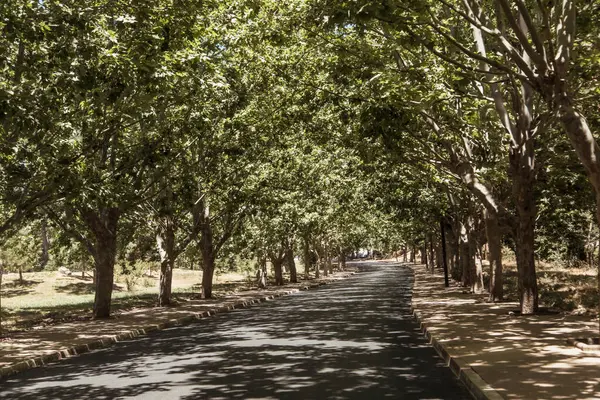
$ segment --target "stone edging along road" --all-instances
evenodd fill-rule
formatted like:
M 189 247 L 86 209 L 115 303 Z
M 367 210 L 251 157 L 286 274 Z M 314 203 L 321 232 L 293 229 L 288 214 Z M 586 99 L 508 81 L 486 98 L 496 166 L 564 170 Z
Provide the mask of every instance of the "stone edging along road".
M 132 339 L 152 332 L 174 327 L 188 325 L 219 313 L 228 312 L 235 309 L 247 308 L 255 304 L 275 299 L 275 298 L 319 287 L 327 284 L 336 280 L 324 281 L 277 293 L 244 301 L 239 301 L 220 307 L 214 308 L 210 310 L 197 313 L 192 313 L 183 317 L 141 327 L 137 328 L 115 335 L 98 339 L 93 339 L 86 343 L 75 346 L 59 349 L 51 353 L 25 359 L 0 368 L 0 381 L 4 378 L 24 371 L 62 360 L 99 349 L 109 347 L 119 342 Z M 355 274 L 357 272 L 346 272 L 340 278 L 346 278 Z
M 423 320 L 421 313 L 412 305 L 411 312 L 419 325 L 421 330 L 430 343 L 460 381 L 464 384 L 476 400 L 498 400 L 505 399 L 496 390 L 479 376 L 471 366 L 464 362 L 459 357 L 455 357 L 450 354 L 445 346 L 432 335 L 427 325 Z M 415 279 L 413 285 L 417 285 Z M 412 269 L 414 275 L 414 268 L 408 267 Z
M 504 399 L 497 391 L 486 382 L 467 364 L 457 357 L 453 357 L 448 351 L 445 346 L 432 336 L 426 325 L 422 320 L 421 315 L 418 310 L 411 308 L 413 315 L 419 324 L 421 330 L 434 348 L 451 370 L 466 387 L 476 400 L 499 400 Z

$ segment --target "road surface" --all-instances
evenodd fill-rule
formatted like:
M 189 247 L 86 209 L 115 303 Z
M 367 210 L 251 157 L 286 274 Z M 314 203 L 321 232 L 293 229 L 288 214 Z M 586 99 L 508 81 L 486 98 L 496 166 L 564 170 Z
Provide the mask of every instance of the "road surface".
M 0 383 L 0 399 L 63 399 L 67 400 L 128 398 L 149 399 L 406 399 L 470 399 L 469 394 L 423 338 L 410 312 L 411 271 L 406 267 L 382 263 L 360 263 L 360 274 L 315 290 L 306 291 L 244 309 L 218 315 L 188 326 L 170 329 L 42 368 L 27 371 Z

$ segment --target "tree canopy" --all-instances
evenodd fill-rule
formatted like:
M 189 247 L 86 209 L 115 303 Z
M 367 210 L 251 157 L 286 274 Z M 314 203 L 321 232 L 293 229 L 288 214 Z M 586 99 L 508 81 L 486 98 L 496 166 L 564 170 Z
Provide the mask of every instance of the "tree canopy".
M 134 249 L 151 248 L 161 266 L 160 305 L 170 304 L 172 270 L 180 258 L 194 253 L 203 272 L 202 297 L 212 297 L 212 278 L 219 258 L 235 252 L 290 265 L 298 252 L 309 266 L 312 251 L 324 266 L 362 247 L 415 253 L 418 248 L 429 265 L 440 261 L 440 226 L 448 229 L 448 260 L 456 278 L 476 292 L 484 291 L 482 249 L 488 249 L 490 266 L 490 300 L 502 300 L 502 246 L 515 250 L 521 313 L 534 313 L 539 309 L 535 258 L 568 260 L 592 258 L 600 210 L 600 148 L 596 140 L 600 91 L 600 2 L 503 0 L 377 2 L 324 0 L 227 0 L 223 1 L 159 0 L 140 2 L 43 0 L 39 1 L 5 0 L 0 7 L 0 229 L 5 263 L 34 247 L 42 225 L 56 233 L 55 246 L 74 251 L 79 259 L 93 259 L 96 283 L 95 317 L 109 317 L 115 264 Z

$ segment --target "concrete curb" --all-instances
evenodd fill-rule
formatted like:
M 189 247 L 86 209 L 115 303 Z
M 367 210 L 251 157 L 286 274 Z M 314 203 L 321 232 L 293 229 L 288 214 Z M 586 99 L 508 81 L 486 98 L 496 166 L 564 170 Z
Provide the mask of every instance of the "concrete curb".
M 219 313 L 228 312 L 235 309 L 249 308 L 253 305 L 302 291 L 313 289 L 331 283 L 322 281 L 317 283 L 308 285 L 271 295 L 260 297 L 245 301 L 239 301 L 220 307 L 198 313 L 193 313 L 180 318 L 170 320 L 146 326 L 111 336 L 100 339 L 94 339 L 87 343 L 61 349 L 42 355 L 22 360 L 1 368 L 0 369 L 0 381 L 5 378 L 24 371 L 66 359 L 100 349 L 109 347 L 119 342 L 136 338 L 152 332 L 163 330 L 169 328 L 188 325 Z M 341 278 L 347 278 L 357 273 L 355 272 L 349 272 Z
M 423 321 L 421 313 L 413 307 L 411 307 L 411 312 L 419 324 L 420 328 L 426 337 L 443 360 L 444 360 L 451 370 L 466 387 L 474 398 L 478 400 L 498 400 L 505 399 L 495 389 L 481 378 L 470 365 L 467 364 L 458 357 L 454 357 L 449 353 L 447 348 L 433 336 L 427 326 Z

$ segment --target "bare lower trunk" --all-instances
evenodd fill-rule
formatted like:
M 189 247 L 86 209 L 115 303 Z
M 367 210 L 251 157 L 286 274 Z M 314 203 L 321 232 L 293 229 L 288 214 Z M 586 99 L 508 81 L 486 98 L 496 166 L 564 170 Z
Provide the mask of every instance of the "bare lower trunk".
M 411 263 L 415 263 L 416 261 L 416 246 L 413 244 L 411 248 L 410 261 Z
M 217 254 L 217 250 L 215 246 L 214 234 L 210 217 L 210 209 L 209 204 L 202 200 L 198 209 L 198 218 L 201 222 L 199 246 L 202 257 L 202 283 L 201 281 L 202 290 L 201 297 L 205 299 L 210 299 L 212 296 L 213 281 L 215 269 L 215 262 Z
M 290 246 L 286 251 L 286 260 L 290 275 L 290 282 L 293 283 L 297 283 L 297 273 L 293 252 L 293 250 Z
M 343 249 L 345 248 L 340 248 L 339 261 L 339 267 L 341 271 L 344 271 L 346 268 L 346 251 Z
M 203 271 L 201 284 L 202 288 L 201 298 L 208 299 L 212 298 L 212 292 L 214 275 L 215 265 L 215 260 L 212 254 L 203 255 L 202 266 Z
M 407 262 L 407 255 L 408 249 L 406 245 L 404 246 L 403 247 L 403 262 Z
M 303 253 L 304 271 L 305 279 L 309 279 L 310 275 L 311 257 L 309 242 L 307 238 L 304 238 L 303 243 Z
M 477 242 L 475 239 L 475 235 L 473 231 L 471 231 L 469 240 L 470 260 L 470 269 L 469 269 L 472 281 L 472 286 L 471 286 L 473 293 L 479 294 L 484 292 L 483 272 L 481 260 L 477 255 Z
M 449 270 L 451 277 L 455 280 L 460 281 L 460 274 L 458 262 L 458 244 L 455 225 L 457 224 L 445 223 L 445 230 L 447 250 L 447 258 L 449 262 Z
M 1 260 L 0 261 L 0 337 L 2 334 L 2 301 L 2 283 L 4 271 L 3 264 Z
M 325 268 L 328 269 L 330 274 L 334 273 L 333 272 L 333 267 L 331 254 L 328 251 L 325 258 L 326 260 Z
M 114 266 L 116 250 L 116 240 L 112 241 L 109 237 L 104 240 L 98 240 L 97 243 L 101 249 L 95 257 L 96 282 L 95 283 L 95 296 L 93 312 L 94 318 L 106 318 L 110 316 L 111 302 L 112 293 L 114 282 Z
M 517 207 L 516 252 L 520 306 L 522 315 L 532 314 L 538 311 L 538 292 L 534 253 L 534 248 L 536 208 L 533 189 L 535 178 L 533 167 L 534 163 L 533 143 L 529 141 L 517 149 L 511 148 L 510 159 L 511 176 L 513 183 L 513 198 Z
M 273 267 L 274 271 L 275 285 L 280 286 L 284 285 L 283 276 L 283 259 L 273 259 L 271 260 Z
M 464 287 L 470 287 L 472 283 L 471 279 L 470 270 L 470 256 L 469 239 L 468 230 L 466 225 L 460 222 L 459 243 L 459 260 L 461 275 L 461 282 Z
M 23 285 L 24 283 L 23 273 L 22 268 L 21 266 L 18 267 L 19 281 L 20 285 Z
M 40 257 L 39 270 L 43 269 L 47 264 L 49 260 L 49 242 L 48 237 L 46 220 L 42 218 L 41 223 L 41 229 L 42 253 Z
M 426 244 L 426 240 L 423 245 L 420 249 L 421 255 L 421 264 L 425 265 L 427 269 L 428 265 L 427 255 Z
M 174 265 L 176 257 L 175 250 L 175 234 L 172 225 L 169 221 L 164 232 L 157 234 L 156 238 L 158 250 L 161 259 L 159 283 L 159 306 L 167 306 L 171 304 L 172 284 L 172 278 Z
M 432 274 L 435 273 L 435 260 L 433 239 L 433 235 L 429 235 L 429 255 L 428 260 L 429 258 L 430 269 Z
M 159 306 L 167 306 L 171 304 L 172 286 L 172 279 L 174 263 L 171 259 L 161 261 L 161 265 L 159 283 Z
M 503 275 L 501 243 L 501 235 L 498 220 L 495 215 L 486 211 L 484 212 L 486 236 L 487 238 L 489 251 L 488 254 L 488 258 L 490 265 L 490 293 L 489 300 L 494 302 L 503 301 Z
M 558 100 L 560 120 L 581 162 L 585 168 L 589 179 L 596 192 L 596 214 L 597 222 L 600 226 L 600 147 L 595 139 L 589 126 L 584 116 L 574 108 L 570 97 L 565 87 L 558 87 L 556 90 Z M 597 290 L 598 298 L 600 299 L 600 261 L 598 265 Z M 600 332 L 600 300 L 598 304 L 599 325 L 598 327 Z
M 84 219 L 88 228 L 94 237 L 94 247 L 93 256 L 95 263 L 95 297 L 93 309 L 93 318 L 108 318 L 110 315 L 112 291 L 114 284 L 114 268 L 117 246 L 117 231 L 120 212 L 117 208 L 110 208 L 95 212 L 88 212 L 84 215 Z

